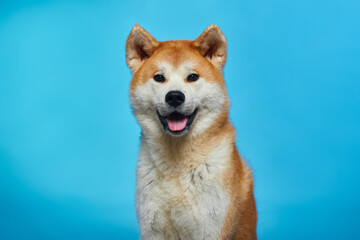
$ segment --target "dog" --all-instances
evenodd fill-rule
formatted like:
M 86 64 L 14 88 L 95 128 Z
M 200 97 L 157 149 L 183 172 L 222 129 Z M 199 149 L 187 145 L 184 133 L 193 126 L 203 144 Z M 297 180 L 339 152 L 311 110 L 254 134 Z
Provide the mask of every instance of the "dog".
M 235 145 L 235 130 L 228 117 L 229 102 L 222 72 L 227 56 L 227 40 L 217 25 L 211 25 L 195 40 L 158 41 L 140 26 L 136 24 L 126 40 L 126 61 L 132 72 L 132 79 L 130 85 L 130 100 L 133 112 L 141 128 L 141 147 L 137 163 L 136 211 L 142 240 L 183 240 L 192 239 L 196 240 L 231 239 L 252 240 L 257 239 L 256 233 L 257 215 L 253 189 L 252 172 L 240 156 Z

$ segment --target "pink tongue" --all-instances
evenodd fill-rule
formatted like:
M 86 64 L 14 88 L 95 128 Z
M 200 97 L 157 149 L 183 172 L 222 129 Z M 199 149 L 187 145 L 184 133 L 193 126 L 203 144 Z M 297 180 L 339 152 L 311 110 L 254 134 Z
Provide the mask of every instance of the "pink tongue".
M 167 119 L 169 129 L 172 131 L 179 131 L 183 130 L 186 126 L 187 120 L 187 118 L 182 118 L 184 119 L 177 120 L 173 120 Z

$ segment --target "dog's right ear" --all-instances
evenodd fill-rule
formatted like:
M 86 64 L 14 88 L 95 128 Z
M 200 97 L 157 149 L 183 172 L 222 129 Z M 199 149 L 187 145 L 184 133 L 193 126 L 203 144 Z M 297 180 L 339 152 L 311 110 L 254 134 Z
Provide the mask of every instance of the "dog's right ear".
M 147 31 L 140 26 L 141 25 L 136 24 L 133 28 L 127 39 L 126 44 L 126 60 L 129 67 L 133 73 L 137 71 L 140 67 L 153 53 L 155 49 L 159 44 L 155 38 L 150 35 Z

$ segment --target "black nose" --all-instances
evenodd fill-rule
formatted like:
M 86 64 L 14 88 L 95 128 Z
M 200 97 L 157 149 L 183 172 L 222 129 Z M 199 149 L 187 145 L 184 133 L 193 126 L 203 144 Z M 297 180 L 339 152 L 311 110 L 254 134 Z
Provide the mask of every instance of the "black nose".
M 166 103 L 167 103 L 171 106 L 176 107 L 182 104 L 185 100 L 185 96 L 182 92 L 178 91 L 171 91 L 166 94 L 165 99 Z

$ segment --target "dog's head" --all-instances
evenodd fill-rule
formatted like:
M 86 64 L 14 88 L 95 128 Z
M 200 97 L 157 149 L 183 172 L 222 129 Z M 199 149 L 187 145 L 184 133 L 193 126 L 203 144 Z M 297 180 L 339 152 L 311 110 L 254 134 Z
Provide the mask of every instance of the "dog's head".
M 196 40 L 192 41 L 183 40 L 159 42 L 140 26 L 136 24 L 127 39 L 126 46 L 126 60 L 133 74 L 130 90 L 131 103 L 135 115 L 145 134 L 159 135 L 165 132 L 178 137 L 188 134 L 195 136 L 210 128 L 220 115 L 225 114 L 228 104 L 222 69 L 226 61 L 226 39 L 218 27 L 214 25 L 210 25 Z

